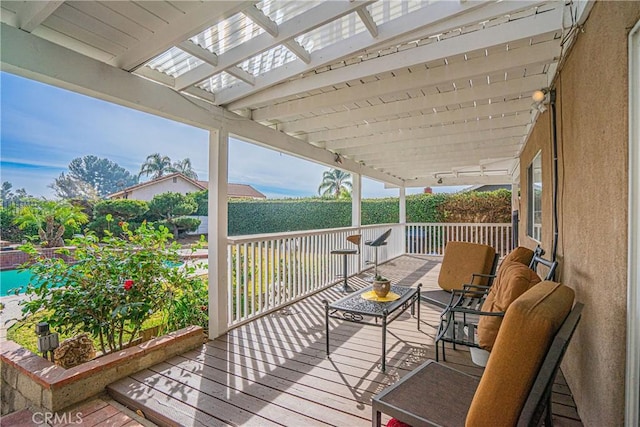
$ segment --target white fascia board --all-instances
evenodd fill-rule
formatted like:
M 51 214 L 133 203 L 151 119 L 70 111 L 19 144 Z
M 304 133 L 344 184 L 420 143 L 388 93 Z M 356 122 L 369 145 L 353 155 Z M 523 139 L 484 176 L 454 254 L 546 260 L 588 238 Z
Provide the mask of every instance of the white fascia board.
M 390 42 L 399 37 L 415 34 L 416 39 L 484 21 L 499 16 L 530 8 L 545 2 L 537 1 L 471 2 L 461 5 L 448 1 L 440 1 L 379 26 L 379 35 L 375 40 L 367 33 L 361 33 L 335 44 L 314 52 L 312 62 L 307 65 L 295 63 L 280 67 L 262 75 L 256 81 L 256 86 L 252 88 L 239 85 L 220 91 L 217 95 L 221 103 L 231 110 L 272 103 L 276 100 L 289 97 L 297 94 L 374 74 L 367 68 L 376 64 L 370 60 L 295 80 L 290 80 L 319 67 L 332 64 L 339 60 L 349 58 L 362 51 L 373 51 L 376 47 Z M 511 41 L 520 38 L 526 38 L 528 34 L 537 35 L 562 28 L 562 11 L 553 10 L 542 14 L 535 22 L 527 18 L 516 21 L 516 25 L 502 24 L 494 27 L 501 28 L 507 25 L 510 30 L 501 35 L 501 31 L 490 28 L 483 30 L 501 40 Z M 390 71 L 419 63 L 407 56 L 404 63 L 397 64 L 392 60 L 381 61 L 377 69 Z M 469 40 L 469 46 L 463 52 L 475 50 L 486 45 L 492 46 L 500 43 L 487 41 L 483 37 L 479 41 Z M 450 54 L 433 51 L 430 55 L 423 54 L 422 63 L 428 62 L 431 57 L 439 58 Z M 540 25 L 542 32 L 533 28 Z M 410 52 L 421 52 L 415 48 Z M 514 30 L 521 35 L 514 34 Z
M 294 132 L 337 127 L 351 123 L 364 122 L 373 118 L 382 118 L 417 111 L 429 110 L 435 108 L 494 98 L 498 98 L 529 93 L 546 86 L 547 80 L 546 75 L 534 75 L 527 77 L 493 83 L 489 85 L 475 86 L 471 88 L 430 95 L 350 110 L 337 112 L 295 121 L 279 124 L 278 129 L 285 132 Z
M 316 162 L 335 167 L 334 155 L 328 151 L 312 146 L 292 137 L 211 104 L 176 92 L 170 88 L 88 57 L 3 23 L 0 26 L 0 36 L 2 51 L 0 62 L 1 70 L 31 79 L 155 115 L 208 130 L 215 130 L 224 127 L 233 133 L 261 143 L 265 147 L 281 151 Z M 400 186 L 402 180 L 351 161 L 345 158 L 339 168 Z
M 25 1 L 17 13 L 16 19 L 17 27 L 25 31 L 31 32 L 42 23 L 62 5 L 65 1 Z
M 479 76 L 492 75 L 501 71 L 507 72 L 511 70 L 543 64 L 556 61 L 561 52 L 560 41 L 553 40 L 547 42 L 476 58 L 431 69 L 425 69 L 396 77 L 369 82 L 355 86 L 347 87 L 334 91 L 327 92 L 258 109 L 253 112 L 253 118 L 257 121 L 279 119 L 289 116 L 301 114 L 322 108 L 352 103 L 376 97 L 438 85 L 446 82 L 472 79 Z M 410 49 L 400 54 L 405 55 Z
M 380 144 L 392 141 L 408 140 L 418 138 L 442 136 L 478 131 L 478 127 L 472 128 L 480 123 L 487 125 L 481 130 L 518 126 L 529 122 L 529 111 L 531 107 L 531 100 L 522 98 L 518 100 L 484 105 L 478 107 L 466 108 L 412 117 L 417 120 L 402 119 L 390 120 L 384 132 L 376 133 L 369 132 L 359 137 L 346 138 L 325 142 L 322 146 L 332 149 L 350 148 Z M 488 119 L 476 120 L 477 118 L 490 116 L 494 118 Z M 316 142 L 313 138 L 307 137 L 307 141 Z M 401 126 L 404 124 L 413 124 L 416 126 Z M 441 123 L 453 123 L 442 126 Z M 372 123 L 371 127 L 376 124 L 385 122 Z M 502 114 L 510 114 L 503 118 Z
M 168 24 L 164 30 L 152 34 L 133 47 L 109 61 L 110 64 L 127 71 L 133 70 L 151 59 L 206 29 L 214 23 L 228 18 L 257 3 L 257 1 L 243 1 L 239 2 L 225 1 L 205 1 L 188 13 Z
M 278 25 L 278 35 L 275 37 L 266 32 L 220 55 L 218 65 L 202 64 L 178 77 L 176 81 L 176 90 L 181 90 L 198 83 L 228 68 L 298 36 L 321 26 L 336 19 L 351 13 L 360 7 L 369 4 L 374 1 L 351 1 L 342 0 L 336 1 L 324 2 L 314 8 Z
M 379 135 L 402 132 L 406 129 L 417 129 L 428 126 L 432 131 L 434 136 L 438 136 L 491 129 L 498 127 L 504 127 L 515 126 L 530 123 L 531 118 L 525 119 L 523 114 L 492 118 L 491 120 L 473 120 L 473 115 L 469 116 L 460 110 L 439 112 L 433 116 L 429 114 L 409 117 L 315 132 L 307 134 L 307 141 L 314 143 L 324 141 L 320 146 L 327 148 L 336 149 L 347 147 L 367 145 L 368 141 L 377 139 Z M 449 124 L 442 126 L 441 123 L 447 123 L 455 121 L 463 121 L 469 119 L 466 123 Z M 500 109 L 496 108 L 495 112 L 486 115 L 500 115 Z M 482 111 L 492 111 L 494 108 L 485 108 L 481 105 Z M 517 112 L 520 110 L 514 109 L 505 112 Z M 520 100 L 505 102 L 504 104 L 509 104 Z M 490 104 L 497 106 L 503 103 Z M 531 102 L 527 101 L 530 109 Z

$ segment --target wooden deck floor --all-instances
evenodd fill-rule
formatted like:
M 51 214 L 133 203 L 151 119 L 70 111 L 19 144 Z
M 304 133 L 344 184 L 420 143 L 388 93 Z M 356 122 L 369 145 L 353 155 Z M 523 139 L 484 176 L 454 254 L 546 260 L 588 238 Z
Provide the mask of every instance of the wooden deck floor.
M 381 328 L 331 319 L 331 357 L 326 357 L 325 344 L 323 299 L 334 300 L 341 297 L 340 286 L 335 286 L 275 314 L 258 319 L 204 345 L 199 349 L 178 356 L 115 383 L 108 389 L 113 398 L 133 409 L 140 409 L 149 420 L 161 425 L 207 426 L 239 425 L 266 426 L 274 425 L 297 426 L 371 426 L 371 397 L 409 372 L 427 359 L 435 358 L 434 333 L 439 318 L 436 310 L 426 304 L 421 304 L 421 331 L 416 330 L 416 320 L 406 312 L 389 326 L 387 340 L 387 373 L 380 372 L 381 350 Z M 435 286 L 439 265 L 438 258 L 405 255 L 380 267 L 381 272 L 400 285 L 414 286 L 419 283 L 428 288 Z M 554 389 L 553 409 L 556 426 L 581 426 L 570 391 L 560 374 Z M 457 351 L 447 348 L 447 364 L 474 375 L 482 375 L 482 369 L 472 364 L 468 350 L 458 347 Z M 349 283 L 356 288 L 368 285 L 360 278 L 352 278 Z

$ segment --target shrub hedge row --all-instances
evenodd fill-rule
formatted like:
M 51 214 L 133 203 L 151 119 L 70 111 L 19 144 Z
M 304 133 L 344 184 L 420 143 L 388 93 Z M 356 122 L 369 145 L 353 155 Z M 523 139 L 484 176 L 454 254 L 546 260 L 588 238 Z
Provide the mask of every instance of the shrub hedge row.
M 351 224 L 351 200 L 332 200 L 313 198 L 299 199 L 271 200 L 233 200 L 229 202 L 229 235 L 242 235 L 346 227 Z M 507 190 L 498 190 L 493 192 L 477 193 L 437 194 L 427 194 L 411 195 L 406 197 L 406 206 L 407 222 L 425 223 L 432 222 L 511 222 L 511 192 Z M 397 223 L 399 218 L 398 198 L 387 198 L 383 199 L 362 199 L 362 224 Z

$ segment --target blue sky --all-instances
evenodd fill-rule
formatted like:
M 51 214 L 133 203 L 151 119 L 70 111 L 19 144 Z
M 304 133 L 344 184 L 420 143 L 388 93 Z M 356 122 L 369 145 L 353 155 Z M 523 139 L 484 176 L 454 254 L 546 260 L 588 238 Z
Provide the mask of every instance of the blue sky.
M 208 131 L 186 125 L 2 72 L 0 76 L 0 137 L 0 180 L 13 183 L 13 189 L 25 188 L 30 195 L 54 198 L 52 190 L 48 187 L 61 172 L 66 172 L 69 162 L 75 158 L 90 155 L 109 158 L 135 175 L 148 154 L 159 152 L 175 161 L 189 157 L 200 179 L 208 180 Z M 311 196 L 316 194 L 323 173 L 327 167 L 233 139 L 229 148 L 229 182 L 251 184 L 270 198 Z M 399 195 L 396 189 L 385 189 L 382 183 L 363 179 L 363 197 L 391 197 Z M 407 193 L 421 192 L 419 188 Z

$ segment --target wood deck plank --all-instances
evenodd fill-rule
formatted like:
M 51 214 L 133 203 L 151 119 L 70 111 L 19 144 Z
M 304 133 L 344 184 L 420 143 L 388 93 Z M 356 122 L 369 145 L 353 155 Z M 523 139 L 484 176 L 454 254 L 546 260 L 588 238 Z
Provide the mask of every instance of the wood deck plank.
M 128 405 L 146 406 L 145 411 L 155 415 L 154 422 L 164 425 L 238 425 L 370 425 L 371 397 L 409 372 L 427 359 L 435 359 L 434 335 L 440 318 L 440 309 L 424 303 L 420 305 L 420 331 L 416 326 L 416 319 L 407 311 L 389 325 L 387 337 L 387 373 L 380 372 L 381 352 L 381 328 L 334 319 L 330 320 L 330 358 L 325 353 L 325 314 L 323 300 L 335 301 L 343 296 L 338 285 L 310 296 L 284 309 L 241 326 L 195 350 L 182 354 L 118 382 L 110 389 L 116 399 Z M 424 289 L 435 289 L 439 265 L 438 258 L 406 255 L 380 266 L 379 271 L 399 284 L 412 287 L 422 282 Z M 558 426 L 576 427 L 581 425 L 570 391 L 563 377 L 559 374 L 553 393 L 553 416 Z M 472 364 L 467 347 L 458 346 L 455 351 L 447 344 L 445 365 L 479 377 L 484 370 Z M 361 277 L 350 278 L 350 285 L 357 288 L 369 285 Z

